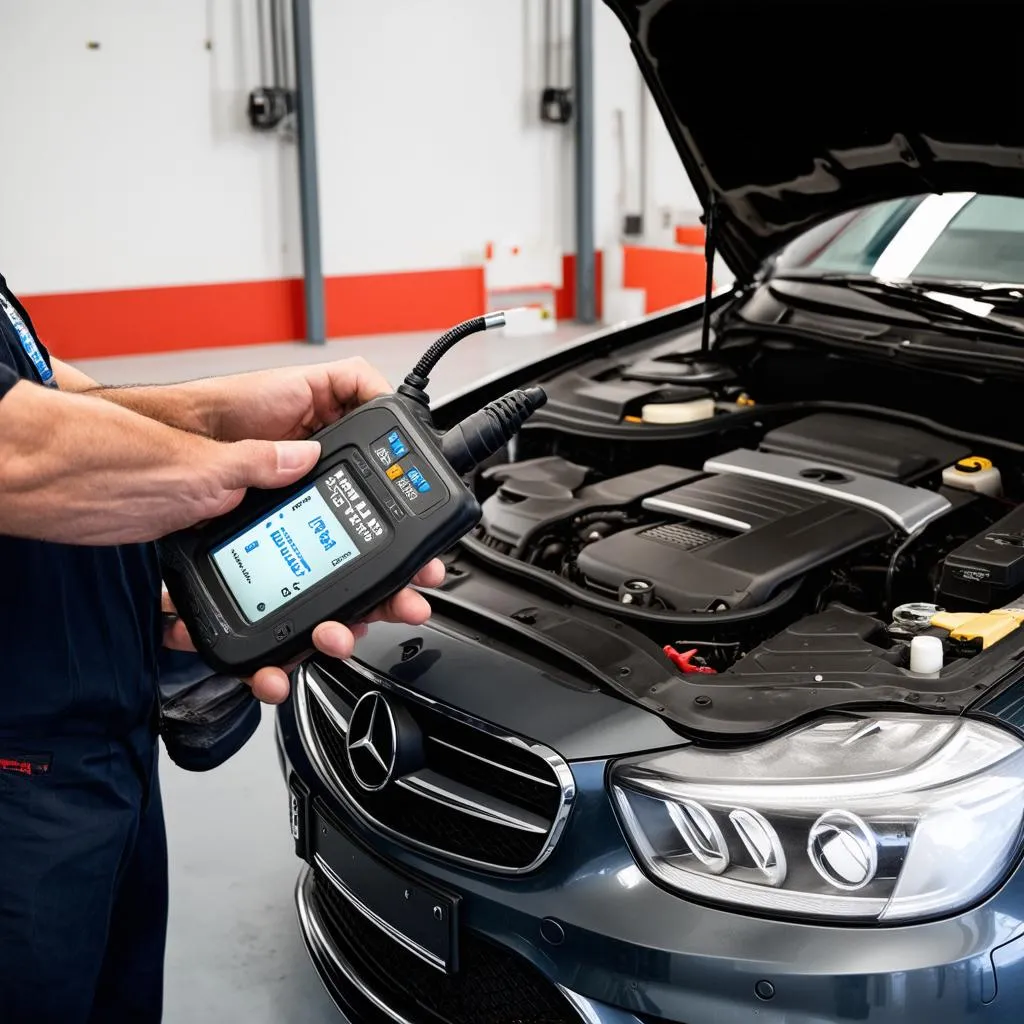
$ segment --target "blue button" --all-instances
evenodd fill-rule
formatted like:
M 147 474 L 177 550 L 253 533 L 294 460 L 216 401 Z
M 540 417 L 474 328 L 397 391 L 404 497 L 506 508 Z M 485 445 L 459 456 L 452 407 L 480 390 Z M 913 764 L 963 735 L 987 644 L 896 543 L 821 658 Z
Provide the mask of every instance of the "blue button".
M 417 486 L 418 491 L 421 493 L 425 493 L 431 490 L 431 486 L 429 482 L 425 480 L 421 480 L 421 482 Z
M 410 467 L 406 474 L 409 481 L 414 485 L 418 487 L 424 479 L 420 471 L 414 467 Z
M 387 436 L 387 442 L 395 458 L 401 458 L 408 453 L 408 449 L 404 441 L 399 432 L 396 430 L 391 432 Z

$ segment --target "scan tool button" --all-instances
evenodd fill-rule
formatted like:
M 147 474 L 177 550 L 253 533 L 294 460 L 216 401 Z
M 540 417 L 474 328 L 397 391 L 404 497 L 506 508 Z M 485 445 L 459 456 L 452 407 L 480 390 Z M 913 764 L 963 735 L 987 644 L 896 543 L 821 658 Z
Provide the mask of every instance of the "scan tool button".
M 352 461 L 359 473 L 365 477 L 369 477 L 371 472 L 368 464 L 361 454 L 357 452 L 353 452 L 352 457 Z
M 390 432 L 387 436 L 387 442 L 392 454 L 395 459 L 400 459 L 408 454 L 408 448 L 397 430 Z

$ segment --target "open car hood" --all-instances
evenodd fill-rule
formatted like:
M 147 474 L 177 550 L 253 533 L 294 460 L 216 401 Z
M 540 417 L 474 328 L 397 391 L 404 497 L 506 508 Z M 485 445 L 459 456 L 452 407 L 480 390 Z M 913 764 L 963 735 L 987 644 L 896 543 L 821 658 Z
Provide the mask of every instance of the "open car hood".
M 1024 13 L 1018 5 L 932 5 L 924 18 L 871 5 L 743 4 L 689 0 L 605 0 L 626 27 L 634 52 L 705 211 L 714 204 L 714 243 L 741 280 L 749 280 L 766 258 L 807 229 L 838 214 L 880 200 L 933 192 L 968 191 L 1009 195 L 1024 195 L 1024 119 L 1020 117 L 1019 42 Z

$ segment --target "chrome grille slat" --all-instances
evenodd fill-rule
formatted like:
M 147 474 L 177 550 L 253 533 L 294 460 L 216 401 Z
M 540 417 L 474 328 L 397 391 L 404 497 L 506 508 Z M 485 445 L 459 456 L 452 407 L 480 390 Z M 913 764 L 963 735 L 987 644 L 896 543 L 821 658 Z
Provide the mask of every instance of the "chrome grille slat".
M 436 737 L 428 737 L 428 742 L 439 744 L 461 755 L 489 765 L 493 767 L 544 786 L 554 787 L 558 784 L 552 780 L 539 777 L 482 756 Z
M 330 700 L 315 681 L 308 681 L 308 691 L 318 702 L 325 712 L 330 716 L 341 733 L 347 735 L 348 727 L 348 720 Z
M 480 793 L 472 788 L 445 779 L 436 772 L 424 770 L 398 780 L 396 784 L 455 811 L 520 830 L 542 835 L 548 831 L 548 823 L 538 816 L 517 811 L 512 805 Z
M 509 874 L 533 870 L 549 856 L 562 833 L 576 791 L 569 766 L 550 748 L 505 733 L 482 721 L 408 689 L 351 661 L 329 672 L 317 663 L 306 663 L 295 675 L 295 704 L 301 740 L 320 779 L 357 819 L 411 847 L 480 869 Z M 347 725 L 357 700 L 370 691 L 379 691 L 394 705 L 411 714 L 423 737 L 423 759 L 379 791 L 368 792 L 355 782 L 346 748 Z
M 422 960 L 430 966 L 444 973 L 445 965 L 439 958 L 397 929 L 373 911 L 355 895 L 345 882 L 319 853 L 314 855 L 314 863 L 321 874 L 354 909 L 410 953 Z

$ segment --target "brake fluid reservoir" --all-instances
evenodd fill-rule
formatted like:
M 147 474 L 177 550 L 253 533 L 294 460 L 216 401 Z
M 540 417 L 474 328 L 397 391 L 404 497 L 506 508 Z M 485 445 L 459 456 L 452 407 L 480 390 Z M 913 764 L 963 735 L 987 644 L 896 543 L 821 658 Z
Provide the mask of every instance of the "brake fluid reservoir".
M 943 471 L 943 485 L 997 497 L 1002 495 L 1002 484 L 1000 472 L 989 459 L 978 456 L 973 456 L 961 460 Z

